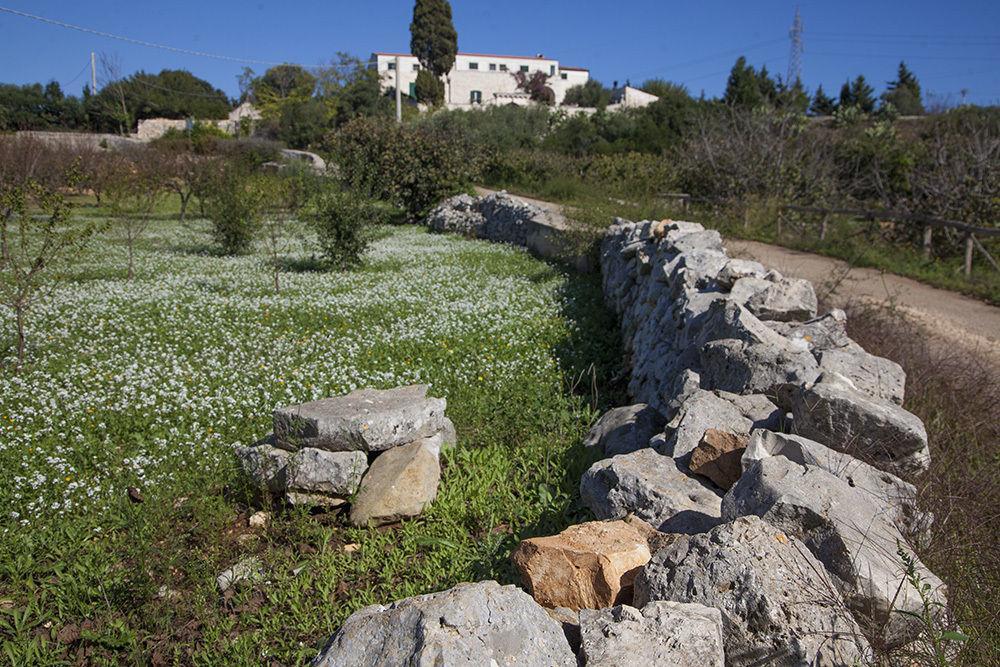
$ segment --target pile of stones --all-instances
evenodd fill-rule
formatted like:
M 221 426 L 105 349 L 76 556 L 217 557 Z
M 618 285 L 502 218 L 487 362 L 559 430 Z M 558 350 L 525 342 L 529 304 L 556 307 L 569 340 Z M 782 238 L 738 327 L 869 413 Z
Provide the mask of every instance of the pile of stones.
M 380 525 L 419 515 L 436 496 L 440 478 L 440 450 L 456 442 L 455 426 L 445 415 L 446 399 L 428 397 L 426 384 L 385 390 L 363 389 L 341 396 L 280 408 L 274 412 L 274 431 L 272 436 L 250 447 L 236 446 L 236 456 L 247 476 L 260 492 L 292 504 L 332 508 L 350 504 L 350 521 L 355 525 Z
M 597 518 L 554 535 L 524 540 L 511 556 L 527 591 L 493 582 L 479 582 L 356 612 L 327 644 L 315 665 L 422 664 L 628 665 L 867 664 L 876 650 L 918 642 L 926 628 L 917 617 L 928 612 L 947 625 L 945 587 L 921 562 L 909 544 L 926 537 L 933 517 L 916 509 L 916 488 L 902 478 L 927 470 L 931 458 L 922 421 L 902 408 L 906 375 L 896 363 L 870 354 L 849 338 L 842 310 L 819 315 L 813 285 L 726 255 L 719 235 L 694 223 L 667 221 L 634 223 L 618 220 L 602 239 L 601 264 L 606 302 L 620 316 L 634 404 L 613 409 L 599 419 L 584 442 L 597 459 L 580 480 L 581 499 Z

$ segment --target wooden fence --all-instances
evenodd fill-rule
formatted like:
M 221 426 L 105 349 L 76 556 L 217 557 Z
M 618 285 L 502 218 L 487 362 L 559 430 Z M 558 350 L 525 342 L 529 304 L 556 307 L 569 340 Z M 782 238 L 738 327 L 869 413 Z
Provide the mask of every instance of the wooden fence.
M 950 228 L 962 232 L 965 248 L 963 272 L 968 278 L 971 274 L 974 255 L 977 249 L 995 270 L 1000 271 L 1000 265 L 982 244 L 978 237 L 1000 237 L 1000 228 L 984 228 L 957 221 L 936 218 L 919 214 L 904 213 L 888 210 L 872 210 L 848 208 L 829 208 L 792 205 L 781 205 L 781 210 L 820 215 L 820 240 L 826 239 L 830 215 L 842 215 L 865 220 L 887 220 L 897 222 L 915 223 L 923 226 L 922 248 L 925 258 L 930 259 L 932 255 L 934 228 Z M 717 203 L 701 198 L 697 198 L 685 193 L 663 193 L 659 196 L 664 199 L 672 199 L 680 202 L 682 209 L 686 211 L 693 202 Z

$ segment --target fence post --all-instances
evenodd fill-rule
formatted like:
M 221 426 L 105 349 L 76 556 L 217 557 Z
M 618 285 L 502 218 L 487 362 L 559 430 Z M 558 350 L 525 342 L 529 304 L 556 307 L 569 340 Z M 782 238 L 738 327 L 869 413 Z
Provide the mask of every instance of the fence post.
M 925 260 L 930 260 L 932 255 L 932 226 L 926 225 L 923 231 L 923 255 Z
M 974 246 L 973 236 L 971 232 L 966 232 L 965 237 L 965 250 L 964 273 L 967 278 L 971 276 Z
M 821 220 L 820 231 L 820 240 L 825 241 L 827 233 L 829 215 L 828 213 L 824 213 Z

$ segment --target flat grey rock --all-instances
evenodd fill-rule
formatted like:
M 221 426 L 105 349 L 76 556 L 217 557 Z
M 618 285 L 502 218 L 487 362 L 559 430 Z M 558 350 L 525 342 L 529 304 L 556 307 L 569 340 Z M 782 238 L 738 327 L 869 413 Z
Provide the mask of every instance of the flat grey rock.
M 404 599 L 388 605 L 375 605 L 360 610 L 349 617 L 338 632 L 333 635 L 313 662 L 313 667 L 360 667 L 406 665 L 494 665 L 508 667 L 527 665 L 576 667 L 577 661 L 558 622 L 554 620 L 529 596 L 515 586 L 501 586 L 492 580 L 471 584 L 461 584 L 446 591 Z
M 872 502 L 885 505 L 888 518 L 895 523 L 906 536 L 916 535 L 926 537 L 932 519 L 917 509 L 916 491 L 915 487 L 892 474 L 878 469 L 845 453 L 839 452 L 804 437 L 759 429 L 753 431 L 741 461 L 744 471 L 752 466 L 754 461 L 774 456 L 780 456 L 802 465 L 817 466 L 845 481 L 850 487 L 867 496 Z
M 766 288 L 751 295 L 746 302 L 746 307 L 761 319 L 783 321 L 804 321 L 817 317 L 817 298 L 811 283 L 805 279 L 780 278 L 772 279 Z
M 682 471 L 672 457 L 662 455 L 651 449 L 643 449 L 630 454 L 616 456 L 596 463 L 582 476 L 580 490 L 583 503 L 600 519 L 622 519 L 632 513 L 663 532 L 687 533 L 703 532 L 718 524 L 721 508 L 721 496 L 704 483 Z
M 928 470 L 930 458 L 926 431 L 920 419 L 892 402 L 876 399 L 860 391 L 848 380 L 834 373 L 825 373 L 813 384 L 798 387 L 791 395 L 791 409 L 796 433 L 839 451 L 845 451 L 870 462 L 877 467 L 896 474 L 914 474 Z
M 945 600 L 944 587 L 940 580 L 924 567 L 906 543 L 885 505 L 819 466 L 800 464 L 782 456 L 771 456 L 753 462 L 723 500 L 723 517 L 728 520 L 755 514 L 775 527 L 800 540 L 832 576 L 833 581 L 856 616 L 867 619 L 866 630 L 887 646 L 897 646 L 916 639 L 922 629 L 919 621 L 899 612 L 920 613 L 923 607 L 918 591 L 906 578 L 903 557 L 912 558 L 923 581 L 929 586 L 932 599 L 943 604 Z
M 380 525 L 419 515 L 436 496 L 440 479 L 440 466 L 439 462 L 440 440 L 440 436 L 420 440 L 388 450 L 376 457 L 362 479 L 350 511 L 350 520 L 355 526 Z
M 277 409 L 274 414 L 275 445 L 291 450 L 307 447 L 337 451 L 357 450 L 367 452 L 383 451 L 440 432 L 444 426 L 445 400 L 426 396 L 428 387 L 424 384 L 387 390 L 361 389 L 345 395 Z
M 874 398 L 892 402 L 901 406 L 904 400 L 906 375 L 901 366 L 895 362 L 869 353 L 855 343 L 843 348 L 825 350 L 818 353 L 817 357 L 821 372 L 834 372 L 848 378 L 856 388 Z
M 661 453 L 672 457 L 685 465 L 691 453 L 699 444 L 707 429 L 714 429 L 735 434 L 748 435 L 753 427 L 753 422 L 742 414 L 737 406 L 712 392 L 703 390 L 698 390 L 681 405 L 677 414 L 666 427 L 667 439 Z
M 735 282 L 743 278 L 761 278 L 767 273 L 763 266 L 758 262 L 750 260 L 730 258 L 717 277 L 717 282 L 723 287 L 727 289 L 731 289 Z
M 665 419 L 654 409 L 642 403 L 614 408 L 604 413 L 591 429 L 583 443 L 586 448 L 596 447 L 606 457 L 630 453 L 649 446 L 650 439 L 663 430 Z
M 636 580 L 635 604 L 642 606 L 660 600 L 694 603 L 715 608 L 721 613 L 726 663 L 731 665 L 748 664 L 792 664 L 849 665 L 866 664 L 871 654 L 865 638 L 823 567 L 799 541 L 757 517 L 742 517 L 702 535 L 682 536 L 670 546 L 657 552 Z
M 722 633 L 722 620 L 719 610 L 694 603 L 667 601 L 656 601 L 648 604 L 640 610 L 626 605 L 597 610 L 583 609 L 580 613 L 582 664 L 588 667 L 636 667 L 640 665 L 669 665 L 677 667 L 723 667 L 725 660 Z
M 313 448 L 303 448 L 289 457 L 287 472 L 287 490 L 294 492 L 340 496 L 348 496 L 356 492 L 362 477 L 368 466 L 367 456 L 364 452 L 358 451 L 331 452 Z
M 234 450 L 237 460 L 243 470 L 255 488 L 272 493 L 283 493 L 287 486 L 287 464 L 292 454 L 263 441 L 253 446 L 235 446 Z
M 710 341 L 700 349 L 700 375 L 703 388 L 737 393 L 753 393 L 779 396 L 787 385 L 799 385 L 813 381 L 819 374 L 818 364 L 809 352 L 769 343 L 748 343 L 733 339 Z

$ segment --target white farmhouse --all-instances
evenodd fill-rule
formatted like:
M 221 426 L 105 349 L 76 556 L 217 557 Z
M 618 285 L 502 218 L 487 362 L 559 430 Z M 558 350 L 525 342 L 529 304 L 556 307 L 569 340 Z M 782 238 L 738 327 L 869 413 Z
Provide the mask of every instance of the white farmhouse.
M 589 70 L 583 68 L 563 66 L 557 60 L 538 55 L 533 57 L 468 53 L 458 53 L 453 68 L 445 78 L 445 103 L 448 108 L 472 108 L 485 105 L 508 104 L 528 104 L 528 95 L 518 89 L 514 76 L 515 72 L 533 73 L 539 70 L 548 76 L 547 85 L 554 91 L 556 104 L 561 104 L 568 89 L 586 82 L 589 78 Z M 409 54 L 378 52 L 372 54 L 371 62 L 379 73 L 382 91 L 396 87 L 396 58 L 399 57 L 401 90 L 403 94 L 414 96 L 415 81 L 421 66 L 417 58 Z

